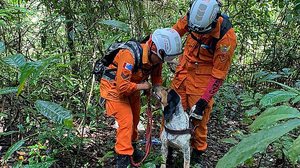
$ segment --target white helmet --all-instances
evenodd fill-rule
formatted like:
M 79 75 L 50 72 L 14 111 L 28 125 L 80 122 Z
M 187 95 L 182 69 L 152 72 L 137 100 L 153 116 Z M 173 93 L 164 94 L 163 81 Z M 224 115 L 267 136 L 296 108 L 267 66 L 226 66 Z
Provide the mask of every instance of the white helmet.
M 155 45 L 157 49 L 156 53 L 159 58 L 165 61 L 170 61 L 180 54 L 182 53 L 182 47 L 181 38 L 177 31 L 175 29 L 169 28 L 165 28 L 161 29 L 156 29 L 152 35 L 152 41 Z
M 194 0 L 194 1 L 191 6 L 190 10 L 188 14 L 188 26 L 189 30 L 190 30 L 197 33 L 206 33 L 210 31 L 214 28 L 217 21 L 218 17 L 220 14 L 220 8 L 221 4 L 219 1 L 215 0 Z

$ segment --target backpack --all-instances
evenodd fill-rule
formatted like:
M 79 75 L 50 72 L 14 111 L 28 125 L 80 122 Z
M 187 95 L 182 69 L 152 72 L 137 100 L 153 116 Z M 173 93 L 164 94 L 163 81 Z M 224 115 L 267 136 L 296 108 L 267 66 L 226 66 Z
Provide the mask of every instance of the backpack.
M 208 50 L 210 54 L 214 54 L 215 48 L 216 50 L 216 45 L 220 39 L 222 39 L 225 34 L 232 28 L 232 25 L 229 19 L 229 18 L 230 17 L 225 14 L 221 14 L 220 18 L 221 16 L 223 19 L 220 30 L 220 37 L 218 38 L 212 38 L 212 40 L 209 45 L 208 45 L 204 43 L 199 39 L 193 35 L 194 34 L 190 32 L 191 35 L 193 39 L 197 41 L 200 45 L 202 47 L 203 47 Z
M 104 56 L 96 61 L 96 62 L 93 69 L 93 75 L 94 73 L 97 81 L 98 81 L 103 77 L 107 78 L 108 79 L 115 79 L 115 73 L 110 73 L 117 70 L 117 68 L 108 69 L 107 68 L 108 66 L 112 64 L 116 66 L 117 67 L 117 65 L 113 63 L 113 61 L 117 54 L 121 49 L 128 49 L 132 54 L 134 58 L 135 62 L 133 69 L 134 72 L 137 72 L 138 68 L 141 67 L 141 60 L 143 52 L 142 48 L 139 42 L 131 40 L 130 41 L 124 42 L 119 42 L 111 44 L 105 52 Z

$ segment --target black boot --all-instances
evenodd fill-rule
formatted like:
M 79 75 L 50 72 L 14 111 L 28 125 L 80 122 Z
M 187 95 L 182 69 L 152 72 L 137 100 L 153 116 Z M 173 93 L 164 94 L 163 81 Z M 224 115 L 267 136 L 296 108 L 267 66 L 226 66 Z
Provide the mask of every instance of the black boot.
M 130 164 L 130 156 L 128 155 L 120 155 L 118 154 L 116 158 L 116 168 L 127 168 Z
M 191 159 L 191 163 L 192 167 L 197 168 L 204 168 L 206 167 L 203 160 L 204 160 L 203 157 L 203 153 L 204 153 L 203 151 L 199 151 L 195 149 L 192 150 Z
M 132 145 L 134 149 L 133 156 L 133 161 L 136 162 L 140 162 L 143 158 L 145 154 L 144 152 L 138 149 L 137 144 L 136 142 L 133 142 Z

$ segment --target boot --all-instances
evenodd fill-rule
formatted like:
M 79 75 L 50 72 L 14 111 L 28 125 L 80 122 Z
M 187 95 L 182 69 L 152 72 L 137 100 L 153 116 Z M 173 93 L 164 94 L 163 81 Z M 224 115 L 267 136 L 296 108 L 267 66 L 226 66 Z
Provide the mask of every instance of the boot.
M 132 142 L 132 145 L 134 149 L 133 156 L 133 161 L 136 162 L 140 162 L 143 158 L 145 154 L 144 152 L 138 149 L 137 144 L 136 142 Z
M 127 168 L 130 164 L 130 156 L 128 155 L 121 155 L 117 154 L 116 161 L 116 168 Z
M 203 154 L 204 152 L 203 151 L 199 151 L 195 149 L 192 150 L 191 159 L 191 166 L 194 168 L 205 168 L 206 166 L 204 165 Z

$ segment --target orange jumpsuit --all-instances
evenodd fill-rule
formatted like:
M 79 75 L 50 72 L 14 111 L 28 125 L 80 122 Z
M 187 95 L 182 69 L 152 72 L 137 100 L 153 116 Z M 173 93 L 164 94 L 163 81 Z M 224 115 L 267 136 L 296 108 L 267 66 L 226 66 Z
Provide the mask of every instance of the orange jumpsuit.
M 191 37 L 191 34 L 188 34 L 183 55 L 179 59 L 179 64 L 176 69 L 176 73 L 171 85 L 173 89 L 177 91 L 180 95 L 182 100 L 183 106 L 185 110 L 190 109 L 207 91 L 208 85 L 212 79 L 217 79 L 224 80 L 229 70 L 236 45 L 236 36 L 234 30 L 231 28 L 218 42 L 213 55 L 207 49 L 200 47 L 198 42 Z M 204 111 L 203 118 L 202 120 L 194 120 L 192 125 L 200 125 L 196 128 L 192 142 L 192 147 L 200 151 L 206 150 L 207 146 L 207 126 L 214 101 L 212 98 L 208 103 L 208 105 Z M 218 38 L 220 37 L 220 29 L 223 19 L 222 17 L 219 17 L 216 28 L 207 34 L 200 34 L 192 33 L 205 44 L 209 44 L 213 37 Z M 188 32 L 187 23 L 187 15 L 179 20 L 173 27 L 182 36 Z
M 152 84 L 153 85 L 161 85 L 162 81 L 161 73 L 162 69 L 162 64 L 160 64 L 153 66 L 148 59 L 148 54 L 149 52 L 148 45 L 142 43 L 141 45 L 143 49 L 142 62 L 142 67 L 138 69 L 135 73 L 133 69 L 135 62 L 134 57 L 129 50 L 125 49 L 120 50 L 116 56 L 113 62 L 117 65 L 117 71 L 113 71 L 116 79 L 110 79 L 103 77 L 100 84 L 100 91 L 101 97 L 106 98 L 106 111 L 107 115 L 115 117 L 115 118 L 119 125 L 117 131 L 115 149 L 116 153 L 123 155 L 132 155 L 134 150 L 132 146 L 132 141 L 136 141 L 138 137 L 138 133 L 137 126 L 139 122 L 140 114 L 140 91 L 137 90 L 137 84 L 148 79 L 150 75 Z M 107 69 L 116 68 L 112 63 Z

